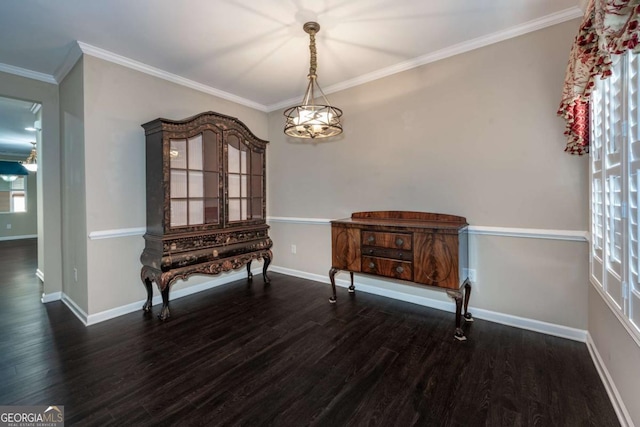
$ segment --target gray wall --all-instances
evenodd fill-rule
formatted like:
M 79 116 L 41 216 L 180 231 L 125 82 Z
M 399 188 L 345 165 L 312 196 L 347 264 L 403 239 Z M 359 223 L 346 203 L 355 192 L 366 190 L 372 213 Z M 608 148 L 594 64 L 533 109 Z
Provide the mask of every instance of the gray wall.
M 535 229 L 540 235 L 547 231 L 587 231 L 588 185 L 587 157 L 573 157 L 564 153 L 563 121 L 556 116 L 568 54 L 579 22 L 572 21 L 439 61 L 328 96 L 333 104 L 344 109 L 344 134 L 336 141 L 301 144 L 282 135 L 283 121 L 281 111 L 270 113 L 269 189 L 268 208 L 270 217 L 317 218 L 343 218 L 358 210 L 409 210 L 448 213 L 464 216 L 472 226 Z M 478 272 L 471 302 L 472 307 L 579 329 L 587 329 L 587 242 L 472 235 L 470 241 L 470 264 Z M 275 265 L 326 277 L 330 264 L 330 226 L 283 221 L 272 221 Z M 387 281 L 372 284 L 381 289 L 408 293 L 450 303 L 444 293 Z M 295 255 L 289 250 L 292 243 L 298 247 Z
M 640 426 L 640 385 L 638 381 L 640 377 L 640 339 L 634 340 L 630 334 L 624 327 L 600 294 L 593 286 L 589 286 L 589 332 L 593 343 L 596 348 L 600 358 L 600 362 L 606 369 L 612 383 L 606 377 L 604 381 L 606 385 L 615 387 L 626 409 L 628 419 L 632 425 Z
M 267 117 L 264 113 L 93 57 L 85 55 L 83 60 L 84 70 L 84 141 L 87 233 L 110 232 L 146 226 L 145 196 L 146 192 L 144 147 L 145 141 L 142 124 L 157 118 L 183 119 L 210 110 L 240 118 L 259 138 L 268 139 Z M 146 295 L 140 277 L 139 257 L 145 244 L 141 236 L 87 239 L 88 315 L 97 313 L 144 299 Z M 211 278 L 193 277 L 186 283 L 178 282 L 172 289 L 198 284 Z
M 83 61 L 81 58 L 60 84 L 60 101 L 61 119 L 62 195 L 63 205 L 62 228 L 63 256 L 63 292 L 81 309 L 86 313 L 88 309 L 88 297 L 87 250 L 86 205 L 85 167 L 84 108 L 84 84 Z

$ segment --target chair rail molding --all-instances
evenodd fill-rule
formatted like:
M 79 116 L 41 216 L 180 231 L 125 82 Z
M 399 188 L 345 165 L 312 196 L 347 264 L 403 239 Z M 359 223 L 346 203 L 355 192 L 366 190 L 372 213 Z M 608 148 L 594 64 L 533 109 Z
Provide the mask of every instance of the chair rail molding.
M 95 240 L 115 238 L 134 236 L 143 236 L 146 231 L 146 227 L 133 227 L 131 228 L 117 229 L 105 230 L 93 231 L 88 234 L 88 238 L 91 240 Z
M 469 234 L 524 238 L 530 238 L 574 241 L 585 242 L 589 240 L 589 235 L 588 231 L 572 230 L 540 229 L 485 226 L 469 225 Z M 306 224 L 310 225 L 330 225 L 331 219 L 321 218 L 285 217 L 268 216 L 266 220 L 270 223 Z

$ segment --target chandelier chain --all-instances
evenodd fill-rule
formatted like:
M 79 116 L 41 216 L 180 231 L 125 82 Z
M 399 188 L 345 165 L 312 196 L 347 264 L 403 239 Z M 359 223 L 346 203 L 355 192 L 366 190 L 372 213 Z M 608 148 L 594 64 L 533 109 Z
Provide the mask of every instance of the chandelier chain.
M 310 52 L 310 63 L 309 76 L 314 77 L 316 76 L 317 60 L 317 54 L 315 40 L 315 32 L 310 32 L 310 46 L 309 44 Z

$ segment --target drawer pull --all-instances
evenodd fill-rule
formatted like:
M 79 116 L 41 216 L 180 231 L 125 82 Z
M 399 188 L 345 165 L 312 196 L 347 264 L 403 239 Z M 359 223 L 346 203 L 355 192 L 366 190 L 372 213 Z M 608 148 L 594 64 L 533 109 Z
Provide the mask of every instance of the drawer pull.
M 369 249 L 368 252 L 369 254 L 373 254 L 374 252 L 374 250 L 373 249 Z
M 398 258 L 403 258 L 404 254 L 401 252 L 397 254 Z
M 375 263 L 374 262 L 370 262 L 369 264 L 369 268 L 372 269 L 376 268 L 375 267 Z
M 404 242 L 403 239 L 399 238 L 395 240 L 395 242 L 397 246 L 402 246 Z
M 403 273 L 404 269 L 403 267 L 399 266 L 396 268 L 396 272 L 399 274 Z
M 373 242 L 375 241 L 375 237 L 371 235 L 368 238 L 368 242 Z

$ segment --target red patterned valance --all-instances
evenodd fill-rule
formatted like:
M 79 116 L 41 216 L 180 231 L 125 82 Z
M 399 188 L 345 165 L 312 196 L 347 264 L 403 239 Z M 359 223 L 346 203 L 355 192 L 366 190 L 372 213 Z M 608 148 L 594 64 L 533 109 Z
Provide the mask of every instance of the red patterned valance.
M 611 55 L 622 54 L 627 50 L 640 51 L 640 26 L 638 22 L 638 15 L 640 11 L 640 0 L 590 0 L 582 23 L 571 50 L 564 85 L 561 104 L 558 112 L 566 121 L 566 129 L 565 133 L 568 137 L 566 151 L 572 154 L 588 154 L 589 140 L 589 97 L 594 87 L 596 75 L 605 78 L 611 75 Z

